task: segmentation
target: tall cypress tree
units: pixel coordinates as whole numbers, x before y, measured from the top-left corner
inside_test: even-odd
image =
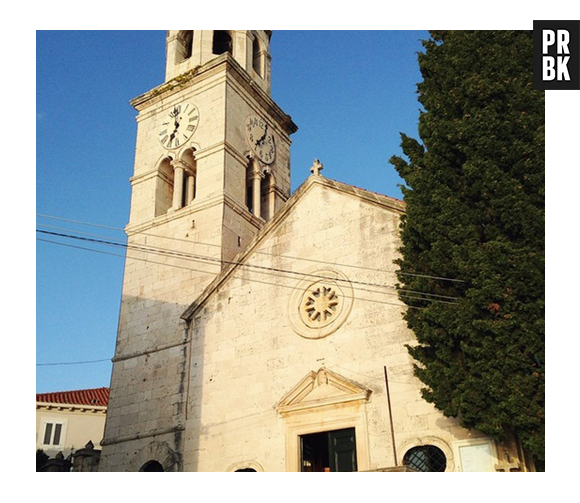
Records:
[[[544,458],[544,93],[532,89],[533,52],[532,31],[432,31],[418,59],[423,80],[417,87],[422,107],[419,124],[420,142],[402,134],[402,148],[407,160],[396,156],[390,160],[406,183],[402,188],[407,210],[401,225],[402,242],[399,278],[399,296],[407,305],[406,322],[416,335],[417,343],[409,348],[418,378],[424,383],[423,396],[446,415],[460,418],[462,424],[501,440],[509,432],[516,435],[537,460]],[[421,300],[413,291],[428,293]]]

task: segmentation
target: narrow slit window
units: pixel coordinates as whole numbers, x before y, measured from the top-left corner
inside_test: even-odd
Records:
[[[52,423],[47,423],[45,429],[43,444],[48,445],[50,445],[51,438],[52,434]]]
[[[55,428],[53,441],[53,445],[60,445],[61,434],[62,430],[62,424],[57,424],[59,423],[55,424]]]

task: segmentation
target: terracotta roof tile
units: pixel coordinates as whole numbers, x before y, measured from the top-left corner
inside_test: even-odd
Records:
[[[101,388],[69,391],[42,393],[36,395],[36,402],[49,403],[56,403],[80,405],[107,406],[109,397],[109,388],[103,387]]]

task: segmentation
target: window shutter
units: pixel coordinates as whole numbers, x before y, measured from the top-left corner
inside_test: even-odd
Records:
[[[329,432],[329,453],[332,466],[332,471],[341,472],[346,472],[357,471],[356,454],[355,428],[348,428],[348,429],[333,431]]]

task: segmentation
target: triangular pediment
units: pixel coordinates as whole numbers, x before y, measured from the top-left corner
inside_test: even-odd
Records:
[[[306,376],[289,392],[281,399],[276,408],[282,414],[325,406],[341,404],[351,402],[367,401],[372,391],[359,384],[325,368],[321,368],[316,372],[312,371]]]

